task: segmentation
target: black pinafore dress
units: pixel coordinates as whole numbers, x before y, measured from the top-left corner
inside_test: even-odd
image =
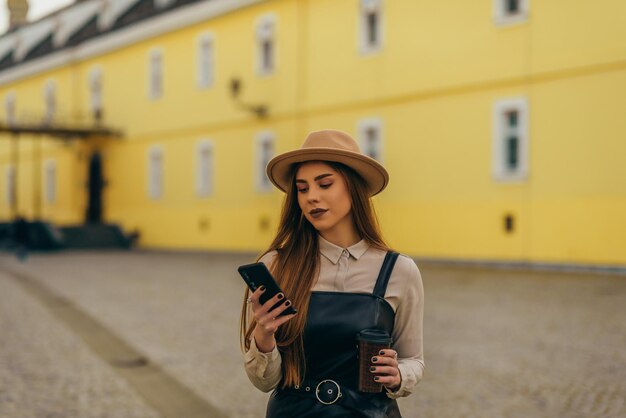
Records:
[[[392,336],[395,314],[392,307],[384,298],[389,279],[398,255],[394,252],[387,252],[372,294],[342,292],[312,291],[307,319],[303,339],[306,367],[305,376],[302,384],[295,387],[282,389],[282,381],[273,392],[268,402],[266,418],[333,418],[337,417],[392,418],[401,418],[396,401],[387,397],[385,389],[380,393],[364,393],[358,391],[358,381],[359,365],[356,335],[364,329],[375,329],[385,331]]]

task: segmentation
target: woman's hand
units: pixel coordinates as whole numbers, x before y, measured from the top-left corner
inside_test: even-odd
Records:
[[[257,347],[261,352],[271,352],[275,345],[274,335],[280,325],[285,323],[295,316],[295,314],[280,316],[278,315],[291,305],[291,301],[286,301],[274,309],[270,311],[273,306],[285,298],[281,292],[261,305],[259,301],[260,296],[264,293],[265,287],[261,286],[252,294],[248,300],[252,308],[255,320],[257,324],[254,331],[254,336]]]
[[[400,387],[402,381],[398,366],[397,355],[397,351],[390,349],[385,349],[380,351],[379,355],[372,358],[372,365],[369,370],[375,375],[374,380],[381,383],[391,391],[397,391]]]

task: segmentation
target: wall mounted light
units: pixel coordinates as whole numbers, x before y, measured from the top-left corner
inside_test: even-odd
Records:
[[[267,105],[253,105],[244,103],[240,100],[240,96],[242,88],[242,81],[238,78],[232,78],[230,82],[230,88],[231,96],[236,103],[242,108],[255,114],[259,118],[264,118],[268,116],[268,112],[269,110]]]

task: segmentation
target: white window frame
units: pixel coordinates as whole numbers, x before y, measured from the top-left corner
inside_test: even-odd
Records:
[[[214,184],[215,163],[214,146],[214,142],[208,139],[204,139],[199,141],[196,147],[196,193],[198,197],[204,198],[209,197],[213,194]],[[204,156],[208,154],[208,161],[204,161]]]
[[[278,59],[277,48],[277,17],[273,14],[267,14],[258,18],[255,31],[256,43],[255,54],[256,70],[258,75],[263,76],[271,75],[276,72]],[[267,67],[264,57],[264,44],[267,40],[271,42],[271,59],[270,57],[271,66]]]
[[[55,160],[47,160],[44,164],[44,199],[47,204],[55,204],[57,197],[57,165]]]
[[[501,182],[521,182],[527,179],[528,175],[529,159],[529,123],[528,102],[525,97],[516,97],[498,100],[494,103],[493,112],[492,168],[494,179]],[[517,112],[518,116],[517,125],[515,129],[518,140],[518,162],[516,170],[511,171],[507,168],[506,157],[506,148],[507,132],[510,128],[506,126],[506,114],[512,111]]]
[[[97,112],[102,113],[103,107],[103,73],[101,67],[97,66],[92,68],[89,74],[90,109],[93,115]]]
[[[257,134],[255,142],[254,157],[255,155],[255,174],[254,172],[256,189],[259,192],[270,192],[272,189],[272,184],[267,176],[266,171],[267,164],[275,154],[276,137],[274,133],[270,131],[264,131]],[[271,155],[264,158],[265,146],[269,143],[271,147]]]
[[[12,125],[15,123],[16,109],[16,96],[15,92],[11,91],[5,97],[5,118],[8,125]]]
[[[377,135],[377,140],[375,146],[375,152],[377,156],[376,161],[382,164],[383,160],[384,140],[382,119],[378,117],[373,117],[360,120],[357,125],[357,136],[359,143],[359,147],[364,154],[371,156],[369,152],[368,133],[372,129],[376,131]]]
[[[154,145],[148,148],[147,157],[147,191],[149,199],[157,200],[162,199],[164,192],[164,173],[165,171],[164,166],[165,164],[163,147],[159,145]],[[157,160],[157,156],[160,165],[158,167],[154,165]]]
[[[5,200],[8,205],[13,205],[15,201],[16,193],[16,173],[15,166],[11,165],[6,167],[5,174],[5,186],[6,184],[5,193]]]
[[[148,55],[148,95],[151,100],[157,100],[163,96],[164,90],[164,61],[163,50],[160,48],[152,48]]]
[[[45,112],[44,121],[51,124],[54,119],[57,112],[56,82],[52,78],[45,83],[43,90],[43,94],[45,106]]]
[[[377,53],[382,49],[384,41],[384,23],[383,0],[359,0],[358,25],[358,31],[359,47],[360,53],[365,55]],[[368,17],[370,13],[376,13],[378,17],[377,21],[378,25],[377,30],[377,41],[373,45],[369,40],[369,26]]]
[[[505,3],[508,0],[493,0],[493,11],[495,24],[501,26],[506,26],[518,24],[526,22],[528,20],[529,12],[529,0],[519,0],[519,12],[515,14],[510,14],[506,12]]]
[[[197,84],[198,88],[203,89],[209,88],[213,85],[215,77],[215,38],[213,34],[207,32],[198,36],[197,43]]]

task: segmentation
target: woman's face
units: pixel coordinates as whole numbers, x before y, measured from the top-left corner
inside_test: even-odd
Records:
[[[339,226],[351,227],[352,223],[350,194],[343,176],[326,163],[319,161],[312,161],[301,164],[296,173],[296,185],[299,205],[306,219],[319,231],[327,231]]]

